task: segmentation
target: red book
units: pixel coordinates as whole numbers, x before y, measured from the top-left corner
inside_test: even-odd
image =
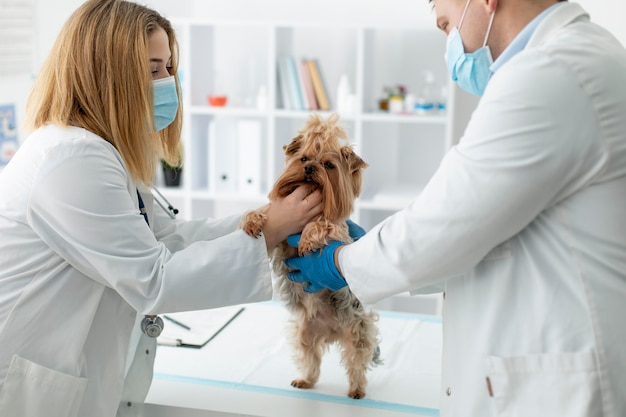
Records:
[[[308,106],[308,110],[318,110],[319,108],[315,95],[309,70],[307,63],[304,59],[300,66],[300,70],[302,83],[304,88],[304,92]]]

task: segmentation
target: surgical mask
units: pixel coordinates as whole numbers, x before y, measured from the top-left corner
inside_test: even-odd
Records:
[[[445,56],[446,63],[453,80],[464,90],[472,94],[482,96],[491,75],[490,68],[493,62],[492,56],[489,48],[486,44],[491,28],[495,14],[495,10],[491,17],[483,45],[481,48],[472,53],[465,53],[462,39],[460,34],[460,30],[471,0],[468,0],[462,15],[458,28],[453,28],[447,38],[447,46]]]
[[[178,108],[178,97],[176,87],[175,76],[170,76],[162,79],[153,80],[154,112],[154,121],[156,130],[159,131],[170,125],[176,116]]]

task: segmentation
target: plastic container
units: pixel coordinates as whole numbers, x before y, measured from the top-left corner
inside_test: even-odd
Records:
[[[415,109],[415,97],[413,94],[409,93],[405,95],[404,100],[404,112],[409,114],[414,113]]]
[[[208,98],[208,102],[210,106],[217,107],[223,107],[226,105],[227,101],[227,96],[219,95],[209,95]]]
[[[437,109],[439,113],[445,113],[447,109],[447,103],[448,91],[447,86],[442,86],[440,90],[440,95],[439,100],[437,104]]]
[[[404,109],[404,100],[402,96],[397,95],[395,96],[391,96],[389,97],[388,106],[388,110],[390,113],[397,114],[402,113]]]
[[[347,113],[349,109],[349,105],[348,100],[349,100],[350,90],[348,78],[346,74],[343,74],[340,78],[337,89],[336,98],[336,110],[341,114]]]
[[[438,105],[441,91],[434,79],[434,74],[430,71],[425,71],[424,76],[424,81],[421,92],[416,100],[415,107],[415,112],[419,115],[430,115],[436,113],[438,109]]]

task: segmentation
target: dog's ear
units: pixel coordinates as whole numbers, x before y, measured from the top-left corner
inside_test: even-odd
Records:
[[[366,168],[369,165],[355,153],[351,146],[345,146],[341,148],[341,152],[342,158],[344,158],[347,164],[348,170],[351,180],[352,191],[354,196],[357,197],[360,195],[362,186],[363,176],[362,170]]]
[[[368,165],[362,158],[355,153],[351,146],[345,146],[341,148],[341,154],[344,159],[347,163],[348,168],[350,174],[352,174],[363,169],[367,167]]]
[[[303,140],[303,135],[298,135],[297,137],[293,138],[291,142],[287,145],[283,145],[283,150],[286,156],[288,157],[292,156],[298,152],[301,148]]]

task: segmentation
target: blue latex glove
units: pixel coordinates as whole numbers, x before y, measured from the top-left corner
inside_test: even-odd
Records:
[[[300,257],[296,257],[285,260],[286,266],[293,270],[288,273],[288,279],[294,282],[305,284],[304,291],[308,293],[318,292],[325,288],[335,291],[347,286],[347,283],[336,268],[334,260],[334,254],[337,248],[344,243],[336,241],[331,241],[327,246],[310,254]],[[288,244],[297,248],[301,236],[300,234],[289,235],[287,240]]]
[[[345,221],[348,227],[348,231],[351,238],[355,241],[356,241],[366,234],[366,231],[360,226],[349,219]]]

